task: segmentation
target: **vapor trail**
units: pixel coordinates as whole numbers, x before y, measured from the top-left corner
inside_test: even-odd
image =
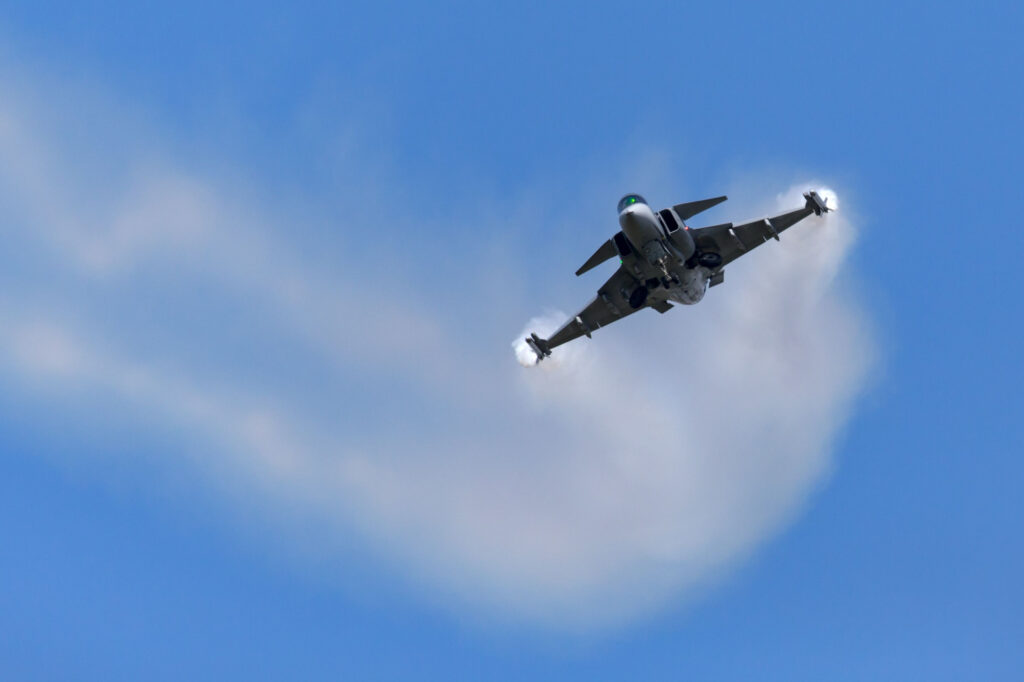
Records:
[[[351,564],[355,537],[431,595],[479,611],[561,627],[612,626],[677,601],[750,553],[782,526],[829,469],[831,443],[847,419],[872,357],[866,320],[837,278],[856,235],[847,213],[801,224],[728,268],[728,281],[699,305],[660,315],[643,313],[564,348],[534,372],[508,362],[507,347],[490,352],[465,316],[455,320],[447,311],[480,309],[472,296],[409,300],[418,283],[400,276],[379,284],[375,301],[353,299],[368,279],[327,270],[291,246],[295,228],[273,191],[230,187],[167,158],[145,140],[119,138],[128,127],[97,119],[94,142],[104,149],[141,150],[101,184],[81,158],[94,158],[60,142],[60,131],[37,127],[30,108],[13,95],[0,104],[0,197],[8,211],[0,274],[7,295],[0,298],[0,363],[5,390],[53,414],[87,414],[174,430],[209,456],[176,458],[266,517],[316,519],[318,552],[343,552]],[[800,204],[800,185],[771,205],[729,208],[751,216]],[[542,334],[565,319],[557,312],[530,322],[529,329]],[[339,229],[372,234],[371,227],[349,223]]]

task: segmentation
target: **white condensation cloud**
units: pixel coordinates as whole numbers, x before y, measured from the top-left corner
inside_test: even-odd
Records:
[[[779,529],[829,471],[831,443],[847,417],[871,361],[872,345],[860,312],[836,285],[836,276],[854,239],[854,227],[835,214],[824,220],[807,220],[729,269],[726,284],[713,290],[702,304],[640,319],[595,334],[593,342],[557,349],[564,359],[522,371],[508,414],[510,427],[493,457],[484,443],[475,457],[435,451],[413,462],[385,463],[368,456],[352,469],[362,504],[394,538],[389,544],[409,560],[427,561],[438,581],[447,579],[466,601],[485,596],[510,608],[577,626],[611,622],[652,609],[705,583]],[[801,205],[800,186],[759,208],[770,212]]]
[[[6,391],[87,393],[93,406],[109,401],[111,421],[123,402],[220,452],[215,461],[181,461],[210,472],[211,480],[251,486],[254,504],[286,516],[296,509],[322,520],[324,552],[344,544],[335,537],[357,536],[440,601],[504,617],[575,629],[613,626],[685,599],[781,529],[830,470],[832,443],[845,424],[873,359],[869,325],[839,275],[857,234],[847,212],[804,221],[727,269],[727,281],[700,304],[659,315],[646,312],[563,348],[538,367],[521,368],[506,347],[500,355],[474,348],[480,300],[469,294],[446,300],[412,295],[417,283],[398,274],[373,281],[382,294],[368,301],[350,294],[366,282],[309,263],[290,244],[285,208],[251,190],[239,192],[160,155],[157,145],[104,132],[120,148],[146,147],[105,184],[33,114],[12,87],[0,106],[0,194],[11,213],[1,229],[43,260],[11,269],[0,305],[0,364],[23,381],[8,383]],[[138,298],[199,285],[210,295],[251,307],[284,331],[274,347],[281,378],[300,363],[337,384],[332,395],[383,415],[387,428],[340,426],[295,391],[278,392],[256,369],[234,362],[234,322],[211,328],[174,315],[159,322],[161,334],[134,348],[127,309]],[[387,396],[353,396],[344,381],[351,370],[406,380],[430,407],[429,418],[394,414]],[[736,219],[799,206],[802,185],[777,197],[728,210]],[[215,379],[177,346],[198,333],[208,355],[227,367]],[[564,318],[557,311],[531,321],[527,329],[541,333]],[[56,304],[62,286],[80,311]],[[342,225],[355,234],[374,226]],[[595,245],[580,243],[581,257]]]

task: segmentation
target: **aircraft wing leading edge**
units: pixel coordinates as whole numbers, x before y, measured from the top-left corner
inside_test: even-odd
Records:
[[[706,210],[727,200],[727,196],[721,196],[713,198],[680,204],[677,204],[672,207],[681,220],[685,221],[697,214]]]
[[[534,335],[527,340],[541,358],[548,356],[553,348],[585,335],[589,337],[593,331],[610,324],[647,307],[652,307],[661,312],[667,311],[672,305],[652,294],[644,306],[634,309],[629,302],[629,294],[636,285],[637,280],[623,265],[618,269],[598,291],[597,296],[586,306],[560,328],[549,339],[541,339]]]
[[[798,222],[813,214],[819,215],[830,210],[816,192],[810,192],[804,195],[806,204],[803,208],[739,225],[728,223],[691,230],[698,251],[718,253],[722,258],[722,262],[716,271],[770,239],[779,239],[779,234]]]

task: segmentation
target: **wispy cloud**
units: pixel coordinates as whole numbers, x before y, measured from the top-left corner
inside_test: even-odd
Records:
[[[728,269],[728,281],[699,305],[660,316],[643,314],[559,351],[560,360],[529,371],[517,366],[507,348],[480,349],[494,315],[480,315],[481,298],[464,287],[422,289],[391,260],[412,260],[397,247],[334,259],[355,264],[334,270],[293,244],[294,229],[270,188],[238,187],[193,170],[133,125],[121,125],[108,106],[85,157],[60,124],[35,115],[48,95],[8,84],[0,108],[0,196],[7,213],[0,227],[9,245],[0,277],[0,362],[13,377],[6,390],[89,396],[90,406],[129,404],[221,453],[215,462],[182,462],[250,486],[259,503],[286,515],[297,506],[327,522],[324,533],[359,534],[415,580],[463,605],[563,627],[612,625],[677,600],[750,552],[787,522],[829,468],[830,445],[845,421],[872,359],[865,319],[836,279],[856,235],[846,213],[807,221]],[[751,215],[800,204],[799,186],[784,195],[748,208]],[[490,310],[522,306],[500,286],[486,282]],[[380,226],[357,218],[338,227],[351,235],[372,235]],[[469,263],[489,261],[486,249],[469,243],[458,255]],[[99,163],[105,145],[123,151]],[[509,336],[522,320],[507,320]],[[595,245],[580,243],[581,257]]]

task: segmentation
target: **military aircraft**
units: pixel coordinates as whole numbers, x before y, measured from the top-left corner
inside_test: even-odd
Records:
[[[724,266],[770,239],[779,240],[780,233],[811,214],[820,216],[834,209],[816,191],[804,193],[805,207],[782,214],[739,225],[728,223],[692,229],[684,221],[726,200],[723,196],[676,205],[654,212],[640,194],[627,194],[618,203],[620,231],[602,245],[576,272],[577,277],[618,255],[620,267],[597,292],[597,296],[580,312],[556,331],[550,338],[542,339],[535,332],[525,340],[539,361],[551,355],[553,348],[584,335],[591,339],[591,333],[648,306],[663,314],[673,307],[672,303],[694,304],[703,299],[707,289],[724,282]]]

